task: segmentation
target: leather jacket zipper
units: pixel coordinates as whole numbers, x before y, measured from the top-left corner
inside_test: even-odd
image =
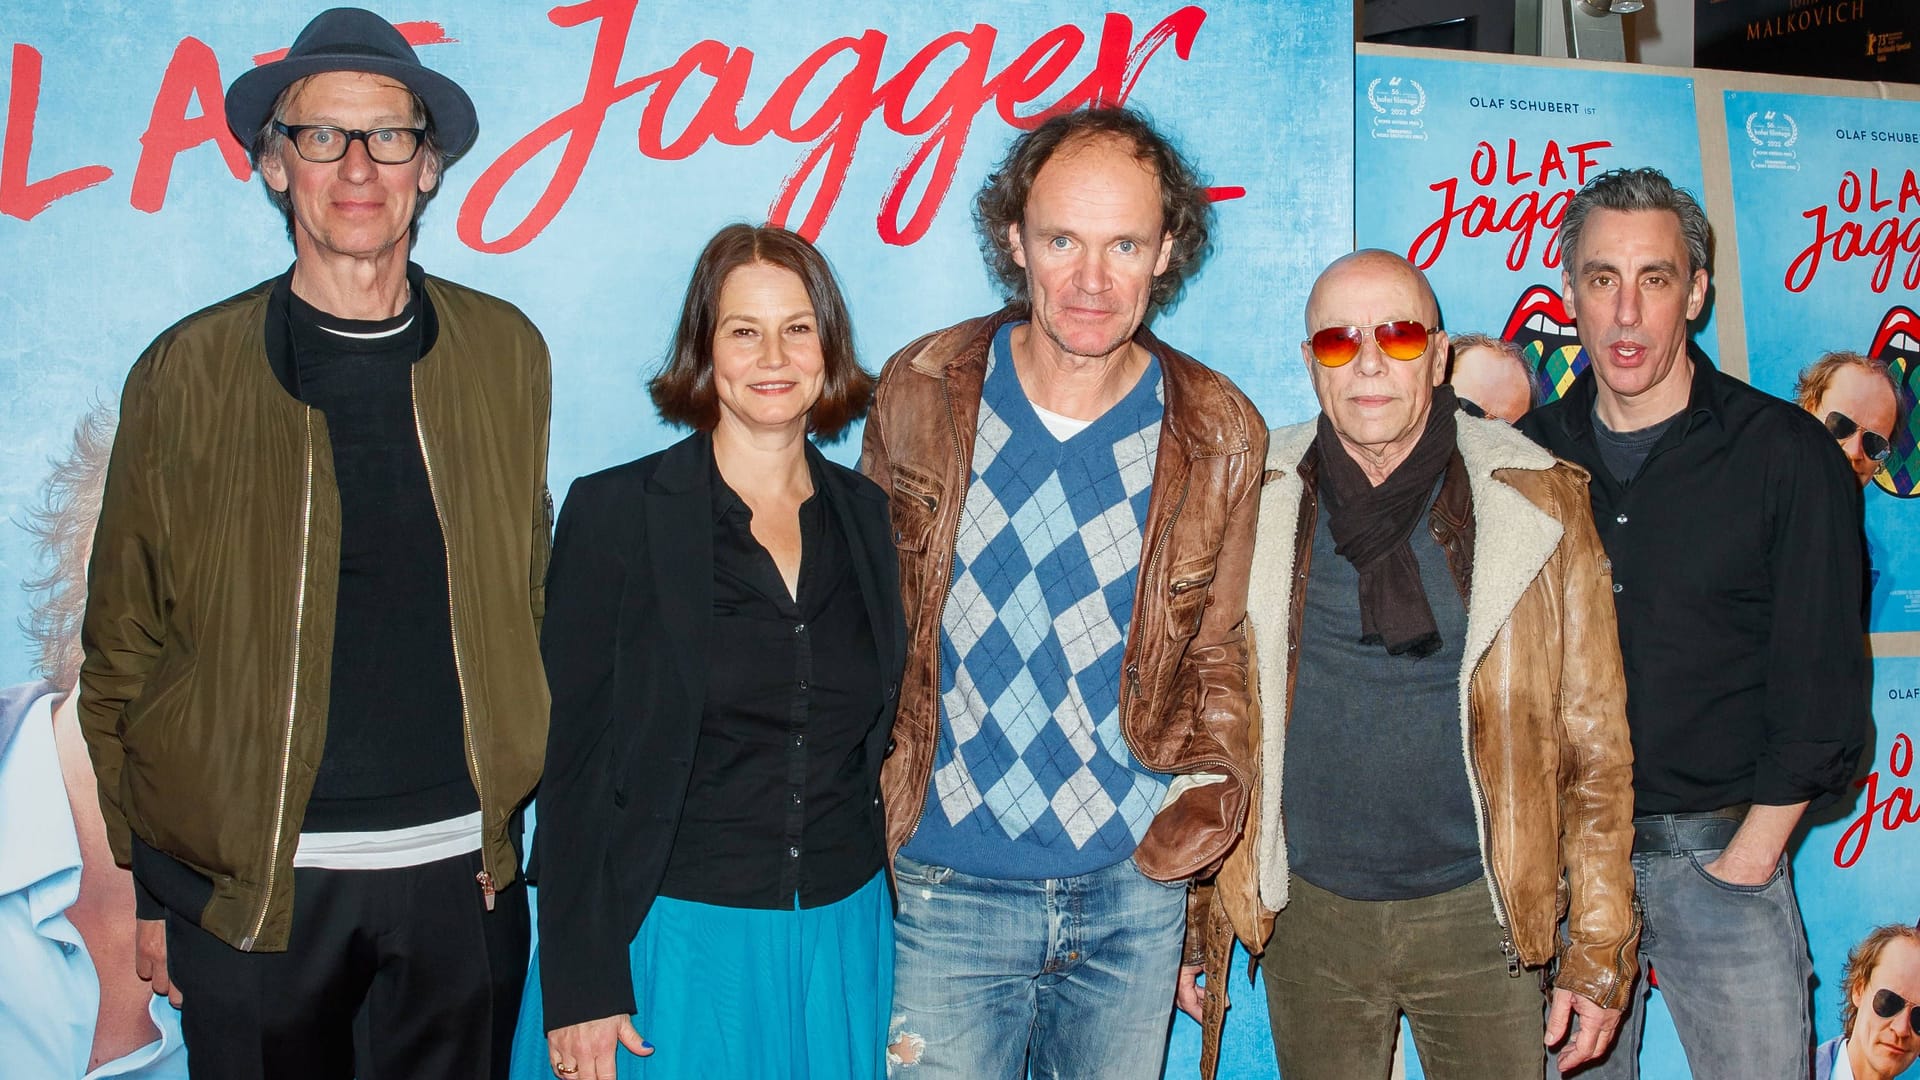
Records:
[[[288,695],[273,830],[270,845],[265,887],[262,894],[259,913],[252,930],[239,944],[241,951],[251,951],[264,928],[276,881],[282,832],[285,824],[292,741],[298,700],[298,691],[301,663],[301,636],[309,570],[314,478],[314,459],[312,421],[312,409],[309,405],[304,412],[305,434],[305,480],[302,502],[300,556],[294,618]]]
[[[1144,764],[1144,760],[1127,727],[1129,708],[1141,693],[1138,659],[1128,662],[1120,700],[1117,710],[1121,735],[1135,761]],[[1144,582],[1151,588],[1163,553],[1190,491],[1192,470],[1190,465],[1183,478],[1182,489],[1156,543],[1143,577]],[[1147,617],[1145,608],[1136,605],[1135,620],[1136,628],[1143,628]],[[1138,644],[1138,635],[1130,632],[1128,650],[1133,650]],[[1175,583],[1172,590],[1178,593],[1180,583]]]
[[[1489,807],[1474,755],[1476,725],[1472,707],[1472,687],[1485,660],[1484,652],[1476,662],[1467,684],[1469,737],[1465,754],[1467,778],[1478,808],[1478,841],[1496,921],[1501,931],[1500,949],[1507,962],[1507,972],[1510,977],[1519,977],[1523,968],[1512,934],[1509,916],[1490,854],[1487,834],[1489,827]]]
[[[487,801],[471,723],[468,690],[458,628],[458,617],[455,609],[451,543],[447,535],[444,513],[431,456],[418,405],[417,370],[410,369],[410,397],[417,439],[445,551],[451,643],[461,701],[463,739],[476,792],[482,811],[482,859],[484,868],[487,856],[485,838]],[[490,870],[483,868],[474,878],[482,893],[485,909],[491,912],[495,906],[496,887]]]
[[[963,477],[960,485],[952,538],[948,548],[949,556],[949,580],[947,588],[942,592],[936,615],[936,627],[943,626],[944,612],[956,575],[953,562],[964,517],[966,491],[969,485],[968,478]],[[944,375],[941,380],[941,393],[949,424],[949,430],[956,463],[964,461],[964,453],[954,412],[949,381]],[[911,840],[924,817],[928,799],[921,798],[903,843]],[[940,673],[943,665],[939,644],[936,638],[934,694],[938,701]],[[919,496],[928,504],[930,511],[937,509],[936,500],[928,496]],[[939,721],[936,713],[934,735],[937,743]],[[918,785],[923,792],[930,781],[930,776]],[[928,758],[930,773],[932,757],[931,753]],[[949,497],[954,497],[950,490]]]

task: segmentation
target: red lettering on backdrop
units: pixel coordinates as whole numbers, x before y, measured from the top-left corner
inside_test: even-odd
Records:
[[[1509,138],[1503,151],[1485,140],[1477,143],[1469,160],[1466,177],[1481,188],[1492,188],[1498,179],[1511,189],[1531,180],[1530,190],[1522,190],[1503,206],[1497,194],[1481,193],[1461,205],[1459,175],[1428,185],[1443,198],[1440,215],[1420,232],[1406,253],[1409,260],[1424,271],[1436,263],[1457,226],[1460,236],[1471,238],[1494,233],[1514,233],[1505,261],[1510,270],[1524,269],[1537,234],[1548,236],[1541,249],[1541,266],[1551,269],[1560,265],[1557,232],[1573,194],[1599,164],[1593,152],[1613,146],[1610,141],[1597,140],[1562,146],[1549,138],[1537,158],[1522,155],[1517,139]],[[1519,168],[1523,162],[1530,165],[1537,160],[1537,168]],[[1549,193],[1549,183],[1562,185]],[[1569,155],[1574,163],[1571,173],[1568,167]]]
[[[246,181],[251,172],[247,154],[228,132],[224,114],[223,82],[217,58],[206,44],[189,35],[178,44],[158,90],[147,129],[140,138],[143,149],[132,184],[131,205],[142,212],[155,213],[163,207],[175,159],[184,151],[210,141],[216,144],[235,180]],[[197,116],[186,116],[186,110],[196,96],[202,108]]]
[[[23,220],[31,220],[56,200],[101,183],[112,177],[112,170],[102,165],[79,166],[35,182],[28,179],[42,71],[42,54],[26,44],[13,45],[12,70],[4,143],[0,143],[0,213]]]
[[[1029,129],[1051,114],[1090,103],[1123,104],[1150,58],[1167,42],[1185,59],[1207,14],[1197,6],[1182,7],[1134,41],[1132,20],[1116,13],[1106,14],[1093,71],[1055,101],[1026,116],[1016,110],[1050,90],[1085,45],[1085,33],[1070,24],[1047,31],[990,78],[995,29],[985,23],[941,35],[919,50],[891,79],[879,81],[879,65],[889,40],[879,30],[828,42],[801,62],[743,127],[739,113],[755,54],[711,40],[696,43],[665,69],[622,81],[618,78],[638,0],[591,0],[550,9],[548,19],[561,28],[599,22],[582,98],[514,143],[479,175],[458,214],[459,239],[476,250],[497,253],[520,249],[552,222],[576,188],[613,106],[651,89],[636,135],[642,155],[668,161],[691,155],[710,140],[742,146],[770,136],[811,145],[779,187],[768,220],[785,225],[795,213],[803,189],[817,177],[818,187],[796,231],[815,238],[824,226],[841,193],[866,123],[878,112],[887,128],[905,136],[925,136],[886,188],[875,223],[887,243],[910,244],[924,236],[951,184],[971,126],[989,100],[1008,124]],[[543,189],[523,218],[494,240],[484,236],[488,215],[505,186],[557,142],[564,146]],[[713,80],[688,126],[670,143],[663,129],[670,106],[696,72]],[[803,121],[794,115],[799,99],[827,67],[845,57],[852,63],[814,114]],[[909,116],[908,98],[935,61],[953,51],[959,61],[923,107]],[[1212,192],[1220,200],[1244,193],[1223,187]],[[918,186],[921,195],[908,213],[908,194]]]
[[[1802,217],[1814,223],[1814,238],[1789,264],[1782,283],[1788,292],[1804,292],[1816,279],[1823,256],[1842,263],[1859,257],[1876,259],[1868,284],[1874,293],[1884,292],[1892,281],[1895,262],[1902,252],[1909,255],[1901,281],[1906,290],[1920,289],[1920,183],[1913,169],[1904,170],[1896,196],[1883,195],[1879,169],[1871,168],[1865,180],[1854,170],[1845,170],[1839,182],[1834,203],[1804,210]],[[1829,231],[1829,213],[1836,208],[1843,214],[1852,215],[1864,209],[1876,214],[1891,209],[1893,213],[1873,223],[1845,220]]]
[[[1070,23],[1045,31],[994,76],[990,63],[998,31],[987,23],[941,35],[916,52],[896,74],[882,82],[879,71],[889,40],[877,29],[826,43],[801,62],[743,126],[740,116],[755,54],[711,40],[694,43],[668,68],[622,82],[617,77],[639,0],[591,0],[552,9],[548,17],[561,28],[600,22],[582,99],[520,139],[482,173],[458,215],[460,238],[478,251],[501,252],[522,248],[553,220],[576,188],[612,105],[652,89],[635,136],[640,153],[658,160],[685,159],[710,141],[744,146],[772,137],[809,146],[776,192],[768,219],[783,224],[795,214],[803,192],[818,179],[798,231],[816,237],[835,207],[867,123],[877,112],[888,129],[907,136],[925,136],[888,184],[875,220],[884,242],[909,245],[925,235],[950,188],[973,123],[989,101],[1007,124],[1029,130],[1052,114],[1090,104],[1123,105],[1152,57],[1168,42],[1186,59],[1207,13],[1197,6],[1182,7],[1134,40],[1132,20],[1121,14],[1106,14],[1092,71],[1050,103],[1024,114],[1020,110],[1052,90],[1086,45],[1086,32]],[[223,85],[217,58],[203,41],[187,36],[176,47],[156,94],[132,186],[130,205],[149,214],[163,209],[175,161],[183,153],[212,140],[236,180],[250,177],[246,151],[225,128]],[[59,199],[104,182],[114,174],[104,164],[77,167],[36,182],[27,180],[40,87],[41,55],[28,45],[16,44],[4,146],[0,144],[0,212],[28,220]],[[529,213],[503,237],[489,242],[481,234],[487,215],[500,192],[531,160],[561,140],[566,142],[552,176]],[[697,77],[711,82],[690,122],[672,139],[665,130],[667,114],[686,84]],[[950,53],[959,60],[925,104],[909,115],[908,102],[930,69]],[[420,20],[396,24],[415,47],[454,42],[440,22]],[[848,66],[811,116],[796,116],[801,99],[828,69]],[[1215,202],[1245,197],[1244,187],[1209,188]],[[283,59],[287,48],[255,54],[255,66]]]
[[[1876,770],[1863,779],[1855,781],[1855,786],[1865,788],[1864,808],[1839,839],[1834,850],[1834,864],[1841,869],[1851,867],[1864,854],[1876,817],[1885,831],[1891,832],[1905,824],[1920,822],[1920,805],[1915,804],[1913,788],[1905,785],[1894,786],[1884,799],[1879,796],[1880,771]],[[1912,768],[1914,755],[1913,741],[1907,733],[1900,733],[1894,738],[1888,757],[1888,770],[1894,777],[1906,778]]]

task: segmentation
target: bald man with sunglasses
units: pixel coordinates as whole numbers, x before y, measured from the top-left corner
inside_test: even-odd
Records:
[[[1315,421],[1272,431],[1247,609],[1262,705],[1261,792],[1244,840],[1219,874],[1212,905],[1262,962],[1280,1071],[1288,1080],[1338,1080],[1386,1075],[1399,1015],[1407,1015],[1425,1072],[1431,1079],[1540,1076],[1543,1041],[1568,1069],[1606,1051],[1634,980],[1637,924],[1631,897],[1631,754],[1608,568],[1591,519],[1584,472],[1557,460],[1503,423],[1464,415],[1444,381],[1448,343],[1428,281],[1407,261],[1385,251],[1359,251],[1328,266],[1310,294],[1302,353],[1323,411]],[[1566,939],[1556,933],[1557,900],[1566,904]]]

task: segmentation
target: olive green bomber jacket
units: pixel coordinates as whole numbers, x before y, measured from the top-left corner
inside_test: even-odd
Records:
[[[294,901],[292,858],[325,741],[340,527],[339,506],[325,417],[287,391],[282,327],[268,327],[269,313],[284,311],[290,275],[282,275],[190,316],[160,335],[135,364],[127,379],[90,566],[79,705],[113,854],[160,901],[239,949],[284,950]],[[468,767],[482,807],[485,889],[504,887],[518,872],[510,824],[539,779],[549,704],[538,647],[551,514],[545,481],[551,388],[548,350],[535,327],[510,304],[408,267],[413,288],[423,296],[423,354],[412,369],[415,422],[446,547],[455,661],[462,695]]]

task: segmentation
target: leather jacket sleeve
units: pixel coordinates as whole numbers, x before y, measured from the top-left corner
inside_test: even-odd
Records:
[[[1562,946],[1555,986],[1575,992],[1606,1008],[1624,1007],[1636,973],[1639,926],[1633,895],[1631,749],[1625,713],[1626,688],[1612,601],[1610,566],[1596,534],[1584,486],[1572,480],[1558,485],[1562,524],[1563,650],[1559,721],[1562,729],[1561,848],[1568,887],[1567,940]]]
[[[1245,824],[1255,751],[1249,736],[1249,663],[1244,621],[1258,507],[1259,478],[1266,451],[1266,433],[1255,416],[1250,424],[1252,445],[1236,467],[1231,504],[1199,626],[1172,680],[1173,691],[1164,724],[1166,730],[1191,733],[1190,744],[1217,746],[1228,781],[1188,789],[1173,806],[1163,809],[1135,857],[1144,874],[1162,880],[1213,873]],[[1199,865],[1193,865],[1193,853],[1205,853]],[[1150,842],[1161,836],[1178,839],[1165,843]]]

